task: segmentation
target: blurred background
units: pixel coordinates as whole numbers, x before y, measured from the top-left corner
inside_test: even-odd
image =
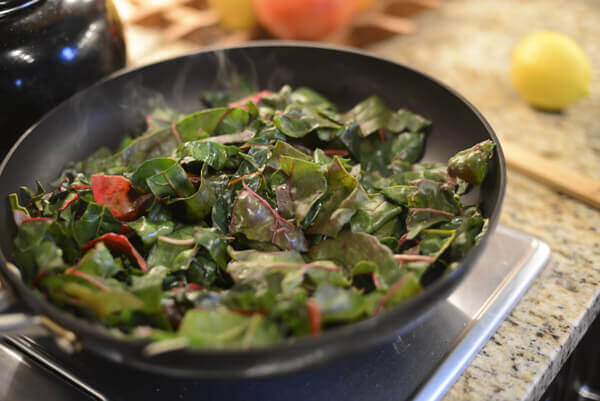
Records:
[[[427,10],[438,8],[443,0],[226,0],[115,0],[116,5],[126,26],[131,50],[130,54],[132,62],[138,63],[159,58],[166,54],[202,46],[239,44],[250,40],[273,39],[311,40],[360,47],[367,47],[398,35],[412,34],[418,29],[413,17]],[[145,54],[151,48],[155,54]]]

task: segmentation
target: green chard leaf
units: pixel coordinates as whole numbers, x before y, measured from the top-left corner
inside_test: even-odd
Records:
[[[53,241],[47,240],[42,240],[39,244],[32,252],[29,256],[33,256],[38,269],[37,271],[38,275],[49,271],[61,269],[65,267],[65,263],[63,259],[63,251]]]
[[[419,115],[411,112],[405,109],[399,109],[390,123],[391,128],[388,128],[393,132],[399,132],[405,130],[413,132],[419,132],[431,125],[431,121],[430,121]]]
[[[410,254],[395,257],[399,258],[405,256],[407,259],[403,261],[399,260],[403,268],[412,273],[419,280],[431,265],[440,259],[455,238],[456,234],[455,230],[427,229],[421,231],[419,238],[418,250],[419,254],[414,255]],[[410,259],[414,256],[414,260]]]
[[[281,156],[287,156],[307,161],[311,161],[311,157],[308,155],[298,150],[289,144],[278,139],[273,148],[270,157],[266,164],[269,167],[275,170],[281,169],[279,162]]]
[[[29,211],[24,207],[19,204],[18,194],[12,192],[9,196],[9,201],[11,209],[15,223],[19,226],[24,219],[30,218]]]
[[[179,164],[175,164],[170,167],[146,179],[146,183],[154,195],[155,196],[160,198],[167,197],[175,197],[179,198],[191,196],[195,192],[195,188],[189,179],[184,169]]]
[[[397,204],[405,207],[409,207],[409,195],[414,196],[417,190],[416,186],[410,185],[396,185],[388,187],[382,189],[382,194],[386,197],[392,201]]]
[[[342,228],[352,217],[356,211],[366,199],[366,194],[359,185],[355,177],[348,173],[338,157],[336,156],[328,169],[326,177],[328,190],[322,201],[322,208],[316,217],[315,222],[306,230],[310,234],[322,234],[332,236],[336,236]]]
[[[194,240],[197,245],[205,249],[213,260],[214,260],[221,269],[225,269],[226,267],[228,258],[227,253],[227,243],[225,239],[213,229],[199,227],[194,230]]]
[[[118,273],[121,269],[117,265],[113,257],[110,252],[102,242],[99,242],[85,254],[77,265],[77,270],[96,276],[104,278],[109,278]]]
[[[318,287],[313,296],[318,305],[323,323],[336,323],[353,321],[358,319],[364,315],[366,311],[365,306],[366,306],[364,297],[354,289],[345,289],[326,284]]]
[[[281,170],[285,172],[289,177],[288,181],[284,184],[285,188],[289,193],[289,198],[291,202],[290,208],[297,221],[302,221],[306,216],[314,204],[327,190],[327,180],[319,165],[308,161],[287,156],[281,156],[279,160],[281,165]]]
[[[227,271],[237,285],[252,285],[258,292],[264,294],[265,289],[269,289],[276,294],[283,294],[287,296],[301,290],[301,286],[316,288],[319,284],[326,283],[336,286],[347,287],[350,283],[343,268],[330,261],[322,260],[306,263],[299,253],[293,251],[279,252],[237,251],[229,250],[233,260],[227,265]]]
[[[243,348],[271,343],[281,338],[281,334],[277,326],[259,314],[248,316],[225,310],[191,310],[186,313],[177,334],[187,339],[191,346],[207,348],[222,348],[226,347]]]
[[[90,202],[80,219],[72,221],[72,229],[73,237],[79,246],[83,246],[90,241],[104,234],[111,232],[119,233],[123,224],[117,220],[106,206],[101,206],[94,202]]]
[[[224,192],[229,182],[229,177],[226,175],[208,176],[204,167],[200,185],[197,191],[189,197],[172,199],[168,202],[182,219],[189,223],[200,223],[210,214],[214,204]]]
[[[127,224],[134,230],[140,238],[146,247],[150,247],[156,242],[158,237],[167,235],[173,232],[174,228],[174,223],[171,221],[165,221],[153,223],[151,220],[144,215],[136,220]]]
[[[108,167],[111,167],[123,165],[133,169],[136,168],[146,161],[150,159],[172,154],[179,144],[176,134],[172,131],[171,127],[162,127],[148,132],[132,141],[130,144],[110,158],[105,159],[105,168],[101,169],[108,172]]]
[[[381,129],[388,129],[388,124],[393,113],[378,96],[372,96],[358,104],[346,114],[355,121],[360,127],[361,133],[364,138]]]
[[[381,228],[384,224],[398,216],[403,211],[402,207],[395,206],[391,203],[386,201],[384,197],[380,195],[370,195],[360,209],[355,213],[350,222],[351,226],[351,231],[356,232],[361,232],[372,233]]]
[[[420,133],[405,132],[386,141],[382,141],[378,138],[369,138],[361,139],[358,146],[358,157],[361,163],[361,167],[368,172],[376,172],[384,176],[389,176],[394,174],[397,166],[403,167],[411,164],[420,158],[424,147],[424,134]]]
[[[248,111],[241,108],[234,108],[229,110],[221,120],[215,130],[214,134],[219,136],[223,135],[227,135],[239,133],[245,130],[248,125],[250,121],[250,114]]]
[[[357,233],[343,232],[335,239],[329,239],[321,242],[310,249],[309,255],[314,260],[331,260],[342,265],[349,271],[360,261],[366,261],[375,263],[381,276],[383,288],[391,285],[400,278],[401,272],[395,259],[389,248],[379,242],[377,238],[365,233]]]
[[[474,206],[464,210],[462,215],[454,217],[451,221],[441,226],[440,229],[445,230],[456,230],[456,236],[450,247],[450,260],[458,260],[463,259],[477,241],[478,236],[484,228],[486,219],[484,219]]]
[[[81,255],[80,247],[73,236],[72,228],[69,221],[56,221],[48,227],[46,234],[51,237],[62,252],[65,260],[68,264],[73,264]]]
[[[406,274],[391,287],[382,297],[378,297],[377,302],[377,306],[373,313],[378,313],[383,309],[387,310],[402,303],[411,298],[412,298],[422,291],[423,287],[417,277],[411,273]]]
[[[448,172],[451,176],[458,177],[471,184],[476,185],[480,185],[484,180],[487,170],[488,161],[493,155],[495,144],[490,140],[486,140],[468,149],[459,152],[451,158],[448,163]]]
[[[176,155],[179,159],[192,159],[196,161],[200,161],[207,164],[213,168],[218,170],[224,167],[229,157],[238,153],[238,147],[228,146],[218,143],[210,141],[193,141],[182,144],[177,150]]]
[[[155,244],[151,249],[147,260],[148,266],[151,269],[157,266],[165,266],[171,271],[181,270],[182,267],[187,268],[187,266],[183,266],[175,263],[176,261],[182,262],[186,261],[190,262],[187,251],[194,248],[193,236],[196,228],[192,226],[187,226],[168,235],[159,237]]]
[[[139,165],[139,167],[135,170],[131,176],[131,182],[148,192],[152,191],[146,182],[146,180],[151,177],[161,173],[176,164],[175,160],[171,158],[160,157],[148,160]]]
[[[396,136],[391,141],[391,159],[400,159],[410,163],[414,163],[419,160],[423,152],[424,146],[425,135],[421,133],[407,132]]]
[[[183,141],[190,141],[211,136],[215,131],[229,110],[227,107],[220,107],[216,108],[208,109],[193,113],[184,117],[176,124],[176,128]]]
[[[301,104],[313,107],[320,109],[326,109],[335,110],[336,108],[334,104],[324,97],[318,93],[309,88],[305,87],[299,87],[291,93],[290,97],[290,101],[293,103]]]
[[[163,293],[163,281],[169,271],[165,266],[156,266],[155,268],[151,269],[149,273],[140,277],[132,277],[133,283],[131,287],[131,292],[145,304],[143,308],[145,312],[154,314],[163,312],[161,301]]]
[[[452,215],[456,214],[461,210],[461,205],[455,194],[451,191],[442,187],[439,183],[434,181],[423,179],[415,183],[416,191],[408,195],[408,204],[409,208],[427,208],[439,210],[447,212]]]
[[[422,179],[415,183],[416,191],[407,196],[409,212],[406,222],[408,230],[408,239],[410,240],[416,237],[422,230],[433,226],[439,223],[448,221],[461,211],[461,205],[456,196],[452,191],[445,189],[437,182],[425,179]]]
[[[279,247],[283,249],[294,249],[300,251],[307,251],[307,244],[302,230],[280,216],[267,201],[251,189],[246,186],[246,190],[240,191],[233,207],[230,227],[229,231],[233,234],[240,233],[250,240],[266,242],[271,242]]]
[[[72,282],[68,282],[63,285],[62,290],[65,294],[77,300],[79,304],[87,307],[91,309],[100,317],[105,317],[114,313],[126,310],[140,310],[144,308],[144,302],[131,293],[122,290],[104,291],[95,291],[86,286]]]
[[[362,134],[365,137],[381,129],[387,130],[394,133],[398,133],[407,130],[418,132],[432,123],[422,117],[404,110],[400,110],[397,112],[392,112],[378,96],[372,96],[357,105],[346,114],[359,124]]]
[[[430,211],[426,209],[411,209],[406,220],[406,225],[408,232],[407,239],[411,240],[415,238],[425,229],[436,225],[437,224],[449,221],[452,216],[443,211],[435,210]]]
[[[229,253],[232,259],[227,266],[227,272],[231,275],[235,282],[246,283],[261,280],[267,268],[277,267],[294,266],[304,265],[305,261],[299,253],[295,251],[271,252],[262,252],[253,250],[239,251],[235,251],[229,248]]]
[[[355,123],[351,123],[342,129],[338,131],[338,136],[340,140],[352,155],[357,159],[361,160],[361,151],[360,147],[362,142],[362,133],[361,129],[359,125]]]
[[[15,240],[15,247],[20,250],[25,251],[32,250],[45,239],[45,234],[49,228],[54,222],[54,220],[50,218],[32,218],[34,219],[29,219],[21,224],[18,228]]]
[[[318,129],[327,128],[340,128],[340,125],[328,119],[323,117],[314,109],[310,107],[297,104],[290,104],[282,114],[275,116],[273,120],[276,127],[288,137],[297,138],[301,138]]]
[[[428,229],[421,232],[419,246],[420,254],[432,257],[438,259],[449,247],[456,237],[456,230],[432,229]]]

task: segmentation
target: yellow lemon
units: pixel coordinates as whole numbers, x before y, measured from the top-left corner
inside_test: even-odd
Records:
[[[591,77],[591,68],[590,63],[584,52],[579,45],[567,36],[559,33],[548,31],[541,31],[529,35],[520,41],[513,51],[511,63],[511,80],[516,90],[531,104],[536,107],[549,110],[560,110],[568,106],[580,98],[589,94]]]
[[[252,0],[209,0],[210,5],[220,17],[221,23],[225,28],[232,30],[248,30],[252,28],[256,25],[256,20],[253,8]]]

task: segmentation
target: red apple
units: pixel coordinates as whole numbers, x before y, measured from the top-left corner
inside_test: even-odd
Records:
[[[315,40],[321,39],[333,33],[349,22],[356,9],[355,1],[351,0],[254,0],[253,4],[256,15],[261,24],[275,36],[284,39]]]

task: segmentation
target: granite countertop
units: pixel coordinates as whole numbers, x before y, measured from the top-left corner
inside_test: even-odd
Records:
[[[445,82],[458,90],[478,108],[489,121],[501,140],[522,146],[600,181],[600,41],[600,4],[594,0],[585,1],[533,0],[527,1],[487,0],[469,1],[445,1],[443,7],[417,18],[421,30],[413,36],[396,38],[371,49],[376,53],[413,66]],[[598,313],[600,272],[600,212],[553,191],[509,169],[507,191],[501,219],[502,223],[539,237],[549,244],[553,253],[551,261],[508,318],[474,360],[448,394],[444,400],[538,400]],[[509,78],[510,51],[521,37],[538,29],[551,29],[566,33],[580,43],[592,61],[593,70],[592,95],[562,113],[544,113],[528,107],[511,88]]]
[[[379,55],[396,60],[428,73],[455,88],[480,109],[501,139],[524,147],[600,181],[600,40],[600,4],[595,0],[530,0],[526,2],[514,0],[445,0],[440,8],[416,17],[419,28],[416,34],[394,38],[368,49]],[[501,222],[540,238],[549,244],[553,253],[550,262],[527,293],[446,396],[445,400],[538,400],[598,313],[600,306],[600,212],[509,170],[507,190]],[[563,113],[545,113],[529,108],[512,90],[508,78],[510,51],[521,37],[537,29],[551,29],[566,33],[580,43],[592,61],[593,74],[592,95],[576,104]],[[135,29],[128,32],[132,60],[143,63],[191,49],[192,45],[183,43],[171,44],[161,43],[159,37],[150,32]]]

